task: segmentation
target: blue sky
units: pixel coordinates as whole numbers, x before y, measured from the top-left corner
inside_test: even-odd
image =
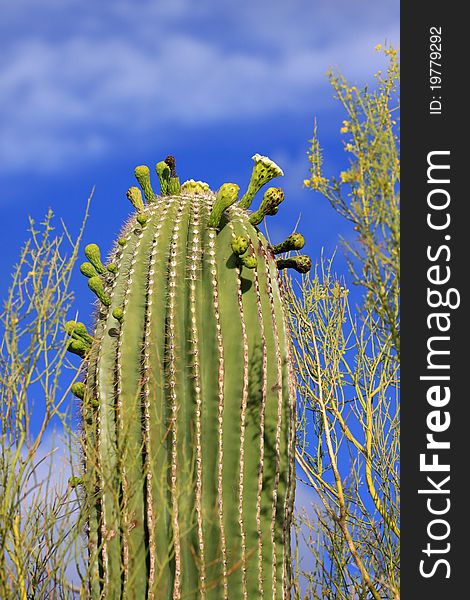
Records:
[[[300,230],[307,238],[306,251],[315,262],[323,249],[329,257],[338,244],[339,235],[349,236],[348,226],[319,195],[303,188],[302,182],[308,173],[307,153],[315,116],[325,152],[325,170],[336,173],[345,166],[346,156],[338,133],[344,116],[330,89],[325,72],[331,67],[339,69],[353,83],[373,82],[373,75],[385,62],[373,49],[379,43],[399,44],[399,5],[397,0],[334,0],[240,0],[236,2],[176,0],[106,0],[99,2],[76,0],[18,0],[2,3],[0,74],[0,234],[2,242],[0,292],[2,299],[10,283],[9,273],[25,238],[29,214],[39,221],[50,206],[72,231],[77,233],[92,186],[96,187],[84,243],[97,242],[106,254],[131,208],[124,194],[133,181],[133,167],[141,163],[153,165],[170,153],[176,156],[180,179],[205,179],[213,189],[230,180],[244,188],[248,184],[254,152],[271,156],[283,169],[286,177],[275,182],[286,191],[286,200],[270,225],[271,240],[278,242],[291,232],[301,213]],[[75,306],[84,322],[89,324],[93,299],[78,269],[72,283],[76,293]],[[335,264],[340,273],[347,270],[340,255]]]
[[[398,2],[303,0],[240,0],[231,3],[212,0],[159,2],[118,0],[95,3],[79,0],[17,0],[13,3],[2,3],[0,77],[0,184],[2,189],[0,230],[3,243],[0,266],[2,273],[8,274],[24,239],[28,213],[39,219],[50,205],[73,231],[80,221],[91,187],[97,186],[85,242],[96,241],[107,251],[130,207],[124,193],[133,182],[132,169],[137,163],[153,164],[171,152],[176,156],[180,178],[204,179],[214,188],[229,180],[246,186],[251,169],[253,153],[267,154],[281,165],[285,173],[282,183],[287,195],[280,217],[272,220],[271,231],[275,242],[290,232],[301,212],[301,229],[308,238],[307,251],[316,259],[323,246],[329,255],[337,244],[338,233],[346,234],[345,225],[319,196],[301,187],[308,168],[306,154],[315,116],[326,153],[326,167],[336,171],[346,159],[338,134],[343,115],[334,99],[325,74],[329,67],[337,67],[353,82],[368,82],[383,60],[372,49],[386,40],[398,43]],[[78,309],[87,313],[86,283],[76,279]],[[9,277],[1,277],[0,290],[3,297]]]

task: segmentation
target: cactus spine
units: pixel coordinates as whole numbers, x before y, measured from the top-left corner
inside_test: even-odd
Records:
[[[69,323],[70,350],[85,358],[85,380],[73,390],[83,404],[84,486],[89,516],[90,598],[163,599],[290,599],[290,531],[294,498],[295,395],[290,370],[289,342],[275,255],[256,225],[268,214],[275,213],[283,195],[280,189],[270,188],[266,194],[276,198],[252,213],[246,209],[261,186],[283,172],[267,158],[256,154],[252,180],[243,202],[237,204],[238,186],[224,183],[216,196],[205,183],[191,180],[180,186],[172,156],[156,165],[163,195],[154,195],[147,167],[137,167],[136,176],[148,203],[144,204],[138,188],[131,188],[127,195],[137,212],[129,219],[112,251],[111,268],[103,266],[97,245],[87,247],[87,262],[82,269],[99,301],[94,336],[87,335],[82,324]]]

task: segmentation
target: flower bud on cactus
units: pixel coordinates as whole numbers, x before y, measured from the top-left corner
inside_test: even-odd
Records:
[[[85,254],[89,261],[96,270],[98,274],[102,274],[106,273],[106,267],[102,264],[100,254],[100,250],[97,244],[88,244],[85,248]]]
[[[71,390],[72,394],[78,398],[82,400],[83,400],[85,396],[86,388],[85,384],[82,382],[77,382],[73,384],[72,383]]]
[[[250,224],[257,225],[267,216],[275,215],[278,211],[278,207],[284,199],[284,194],[283,189],[271,187],[265,193],[259,209],[249,216]]]
[[[170,176],[171,171],[169,165],[164,161],[160,161],[156,166],[157,175],[159,179],[161,191],[161,195],[164,196],[169,194]]]
[[[131,203],[138,212],[142,212],[144,209],[144,205],[141,190],[135,186],[133,186],[128,189],[127,194],[126,194]]]
[[[111,300],[109,296],[105,293],[104,285],[102,279],[98,276],[93,276],[88,281],[88,285],[91,290],[95,293],[98,298],[105,306],[109,306],[111,304]]]
[[[85,262],[80,265],[80,272],[88,278],[98,275],[98,273],[93,265],[89,262]]]
[[[252,158],[255,163],[247,192],[245,194],[241,200],[239,206],[245,209],[249,208],[255,195],[261,188],[264,185],[276,177],[284,175],[282,169],[268,157],[255,154]]]
[[[312,265],[311,260],[308,256],[303,255],[299,255],[284,259],[278,259],[276,262],[278,269],[281,270],[287,268],[292,268],[300,273],[306,273],[310,270]]]
[[[249,246],[249,242],[247,238],[243,236],[236,236],[233,240],[231,244],[231,247],[234,253],[239,256],[245,253],[247,250]]]
[[[116,271],[113,278],[104,276],[95,253],[89,259],[99,274],[90,276],[89,285],[101,301],[93,337],[89,340],[78,325],[68,327],[73,336],[70,350],[86,358],[84,388],[73,388],[83,396],[84,494],[87,507],[90,585],[90,600],[102,598],[230,600],[255,599],[284,600],[290,597],[291,581],[290,538],[294,500],[295,398],[288,331],[276,258],[242,202],[237,205],[238,185],[223,184],[216,195],[205,183],[190,181],[178,187],[174,162],[168,157],[157,166],[163,193],[151,201],[149,169],[139,166],[135,172],[148,201],[139,214],[147,219],[144,227],[136,229],[133,218],[126,224],[110,257]],[[264,183],[283,172],[266,157],[255,156],[255,168],[249,190],[250,198]],[[273,214],[283,193],[272,187],[265,195],[262,214]]]
[[[274,254],[280,254],[286,252],[298,250],[302,249],[305,243],[304,237],[299,233],[293,233],[281,243],[275,245],[272,249]]]
[[[155,202],[156,196],[152,188],[150,178],[150,171],[147,165],[141,165],[136,167],[134,171],[135,176],[144,193],[145,198],[147,203]]]
[[[210,192],[209,185],[205,182],[199,181],[195,181],[191,179],[184,182],[181,186],[181,193],[186,194],[202,194]]]

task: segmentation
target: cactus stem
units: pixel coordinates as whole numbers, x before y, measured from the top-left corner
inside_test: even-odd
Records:
[[[100,254],[100,250],[97,244],[88,244],[84,250],[85,255],[89,261],[96,270],[98,274],[102,274],[106,273],[106,269],[101,260]]]
[[[308,256],[304,255],[300,255],[282,259],[277,259],[276,264],[278,269],[281,270],[287,268],[292,268],[298,272],[303,274],[308,272],[311,268],[312,264],[311,260]]]
[[[276,214],[278,210],[278,207],[284,199],[284,191],[280,188],[269,187],[265,193],[259,209],[250,215],[249,220],[252,225],[258,225],[267,216]]]
[[[218,192],[209,218],[208,225],[209,228],[218,228],[224,211],[237,201],[238,197],[239,186],[232,183],[226,183],[221,186]]]
[[[305,241],[303,236],[299,233],[294,233],[289,236],[282,242],[273,246],[272,250],[275,255],[291,251],[297,251],[303,248]]]
[[[250,207],[255,195],[261,188],[264,185],[274,178],[280,176],[284,175],[282,169],[268,157],[255,154],[252,158],[255,163],[247,191],[242,198],[238,206],[243,209],[247,209]]]
[[[156,201],[156,196],[152,188],[150,177],[150,171],[147,165],[140,165],[135,168],[134,173],[136,178],[144,193],[145,198],[147,203],[152,203]]]
[[[88,286],[93,293],[98,297],[102,304],[106,306],[110,306],[111,300],[109,296],[105,293],[103,282],[99,276],[93,276],[88,281]]]

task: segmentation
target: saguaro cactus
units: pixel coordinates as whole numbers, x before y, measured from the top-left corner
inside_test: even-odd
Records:
[[[304,240],[298,233],[272,248],[257,227],[266,215],[276,214],[284,196],[280,188],[268,188],[257,212],[248,210],[257,191],[274,177],[284,174],[269,158],[257,155],[248,191],[238,204],[238,185],[223,184],[216,195],[206,183],[190,180],[180,186],[172,156],[156,165],[162,195],[153,193],[148,167],[138,166],[134,172],[145,196],[134,186],[126,194],[136,211],[126,223],[106,265],[102,263],[98,246],[91,244],[84,249],[88,260],[81,268],[98,300],[95,331],[91,337],[82,323],[68,322],[69,349],[84,358],[85,379],[72,388],[83,404],[84,488],[89,514],[90,598],[163,599],[285,599],[290,597],[290,531],[294,497],[295,396],[290,368],[289,342],[277,267],[293,267],[305,273],[311,261],[302,255],[276,261],[275,253],[301,249]]]

